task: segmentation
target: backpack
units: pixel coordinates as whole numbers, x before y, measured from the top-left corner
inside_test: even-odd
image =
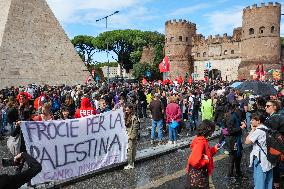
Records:
[[[59,110],[60,108],[60,103],[58,98],[53,98],[52,101],[52,105],[51,109],[53,113]]]
[[[193,103],[194,108],[199,109],[201,107],[201,103],[199,97],[196,97],[196,95],[193,99],[194,103],[194,105]]]
[[[267,129],[263,128],[258,128],[261,130],[265,132],[266,133],[266,137],[267,153],[265,153],[263,149],[260,147],[261,149],[267,157],[268,161],[273,164],[276,164],[281,162],[282,160],[283,162],[284,154],[284,137],[281,133],[276,130]],[[256,144],[259,146],[260,146],[258,143]]]

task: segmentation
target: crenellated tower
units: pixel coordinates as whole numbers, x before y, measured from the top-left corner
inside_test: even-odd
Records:
[[[281,8],[281,4],[271,2],[267,4],[263,3],[259,6],[255,4],[244,9],[243,8],[242,29],[242,40],[241,44],[242,62],[239,67],[239,73],[240,79],[244,78],[248,78],[246,71],[247,71],[256,67],[256,64],[264,64],[265,69],[272,68],[279,68],[280,66],[281,47],[280,40],[280,30]]]
[[[181,20],[177,21],[175,19],[172,21],[170,20],[165,22],[165,54],[169,56],[170,64],[170,76],[173,80],[181,76],[185,79],[186,73],[191,74],[193,70],[193,61],[191,57],[192,47],[192,38],[196,33],[196,24],[190,22],[185,20]]]

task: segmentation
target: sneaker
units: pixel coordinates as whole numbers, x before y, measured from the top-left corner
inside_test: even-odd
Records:
[[[172,141],[168,141],[168,144],[172,144],[173,142]]]
[[[127,170],[135,168],[134,167],[134,165],[129,164],[123,168],[125,169],[123,170]]]
[[[177,141],[174,141],[173,144],[176,145],[177,143]]]
[[[152,146],[154,144],[154,140],[152,140],[150,142]]]
[[[158,144],[158,146],[163,145],[163,141],[159,141]]]

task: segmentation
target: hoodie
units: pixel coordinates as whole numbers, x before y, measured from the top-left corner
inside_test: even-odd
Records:
[[[96,109],[92,107],[91,103],[89,99],[85,97],[84,96],[81,100],[81,104],[80,108],[76,110],[75,117],[76,118],[87,117],[85,116],[95,115],[96,113]]]
[[[190,166],[196,169],[201,169],[205,167],[206,165],[208,172],[209,173],[207,174],[212,175],[214,166],[213,161],[213,156],[217,153],[217,149],[214,147],[210,147],[208,142],[206,138],[202,136],[196,136],[192,142],[190,146],[191,150],[191,153],[188,159],[188,161],[186,171],[188,172]],[[204,155],[208,155],[208,159],[204,159]]]

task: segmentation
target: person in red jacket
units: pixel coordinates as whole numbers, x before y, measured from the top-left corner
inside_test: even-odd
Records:
[[[213,163],[213,156],[217,153],[218,149],[218,145],[217,143],[214,147],[210,147],[210,146],[207,139],[206,138],[211,136],[215,129],[215,124],[208,120],[203,120],[197,129],[197,135],[193,140],[190,146],[191,150],[191,153],[188,159],[188,161],[186,169],[189,187],[190,188],[209,188],[209,175],[212,175],[214,166]]]
[[[80,108],[76,110],[75,114],[75,118],[79,118],[88,116],[93,115],[97,114],[96,113],[96,109],[92,107],[91,103],[89,99],[85,97],[84,96],[81,100],[81,104]]]

